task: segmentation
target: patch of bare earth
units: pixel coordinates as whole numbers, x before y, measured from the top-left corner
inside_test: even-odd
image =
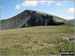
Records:
[[[42,46],[36,46],[32,47],[32,51],[34,51],[39,50],[44,48],[48,48],[51,47],[49,48],[56,46],[53,44],[45,44]]]

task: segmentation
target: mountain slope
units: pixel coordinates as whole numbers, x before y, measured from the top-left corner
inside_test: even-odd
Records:
[[[44,56],[48,56],[52,55],[56,56],[60,56],[59,53],[60,49],[62,51],[73,51],[75,50],[74,46],[75,42],[73,41],[75,41],[74,28],[74,24],[72,22],[68,21],[56,16],[44,13],[38,12],[37,11],[34,15],[33,11],[30,12],[30,10],[26,11],[25,11],[20,14],[15,16],[15,17],[5,20],[3,20],[1,21],[2,29],[9,29],[7,30],[0,30],[1,32],[0,37],[1,35],[1,44],[0,48],[1,50],[0,52],[2,56],[7,56],[11,55],[10,56],[14,55],[15,56],[20,56],[18,55],[23,56],[21,55],[32,56],[30,55],[35,56],[40,56],[40,55]],[[46,20],[50,19],[50,21],[45,22],[46,21],[42,21],[42,19],[46,19],[41,17],[45,17],[49,18]],[[35,25],[33,24],[34,21],[37,24]],[[41,21],[39,25],[37,22]],[[34,26],[36,27],[28,27],[30,26]],[[35,19],[39,19],[40,20],[35,20]],[[22,27],[26,27],[27,28],[22,28]],[[18,29],[13,29],[13,28],[17,28]],[[64,24],[59,24],[62,23]],[[49,24],[47,23],[49,22]]]
[[[61,25],[62,26],[42,26],[30,27],[17,29],[3,30],[1,30],[1,48],[0,46],[1,50],[1,55],[3,56],[8,55],[12,56],[12,55],[16,56],[21,55],[19,56],[25,55],[32,56],[30,55],[35,56],[45,55],[44,56],[50,55],[48,56],[52,55],[56,55],[59,56],[59,52],[60,50],[63,51],[74,51],[74,43],[75,45],[74,40],[74,36],[75,38],[74,31],[74,27],[69,26],[65,26]],[[71,43],[69,40],[67,39],[71,39]]]
[[[0,22],[2,23],[0,25],[1,29],[10,29],[19,28],[33,26],[38,26],[43,25],[41,26],[46,25],[61,25],[65,24],[65,21],[67,21],[63,19],[55,16],[44,13],[36,11],[28,10],[26,10],[21,13],[11,18],[5,20],[1,20]]]

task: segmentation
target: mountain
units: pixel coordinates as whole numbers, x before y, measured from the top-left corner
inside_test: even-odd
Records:
[[[26,10],[21,13],[13,17],[6,20],[1,20],[0,28],[2,29],[1,31],[0,29],[1,33],[0,35],[1,37],[1,41],[0,39],[1,44],[0,49],[1,55],[4,56],[6,55],[7,56],[9,55],[12,56],[13,53],[14,55],[15,56],[19,56],[17,55],[23,56],[21,55],[28,56],[30,55],[35,56],[41,56],[39,55],[46,56],[60,56],[59,53],[61,51],[73,51],[75,50],[74,46],[75,42],[73,41],[75,41],[74,28],[74,23],[71,22],[67,20],[65,20],[62,18],[52,15],[49,14],[36,11],[28,10]],[[7,30],[3,30],[4,29],[9,29]],[[34,27],[31,26],[36,26]],[[27,28],[24,28],[25,27]],[[14,29],[15,28],[17,29]]]
[[[23,28],[23,27],[40,26],[41,25],[41,26],[45,26],[45,25],[64,25],[65,24],[65,22],[69,22],[59,17],[48,14],[51,14],[43,13],[43,12],[33,11],[33,10],[25,10],[25,11],[23,11],[23,12],[11,18],[5,20],[1,20],[0,22],[2,23],[0,24],[1,29],[14,29],[14,28]],[[70,22],[69,23],[70,23]]]
[[[68,20],[70,21],[74,23],[75,23],[75,19],[71,19],[73,20]]]

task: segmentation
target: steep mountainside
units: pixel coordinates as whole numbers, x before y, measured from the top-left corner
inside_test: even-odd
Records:
[[[2,23],[0,25],[1,29],[9,29],[20,28],[32,26],[38,26],[43,25],[41,26],[48,25],[60,25],[65,24],[65,22],[66,20],[60,18],[55,16],[44,13],[39,12],[30,10],[26,10],[21,13],[11,18],[5,20],[1,20],[0,22]]]

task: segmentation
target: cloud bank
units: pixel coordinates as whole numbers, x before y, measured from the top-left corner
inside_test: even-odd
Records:
[[[46,4],[49,6],[55,1],[53,0],[26,0],[20,4],[17,4],[16,7],[17,11],[19,9],[21,9],[21,7],[33,7],[38,5],[39,4],[43,5]]]

